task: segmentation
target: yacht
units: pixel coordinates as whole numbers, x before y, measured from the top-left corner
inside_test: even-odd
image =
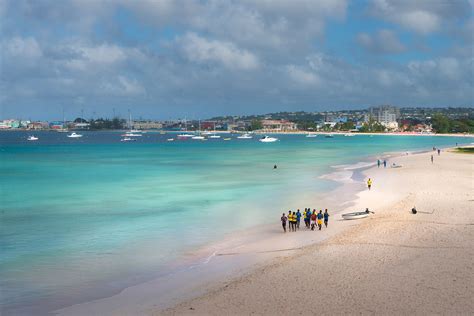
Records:
[[[278,138],[270,137],[266,135],[258,141],[262,142],[266,142],[264,143],[270,142],[274,142],[278,141]]]
[[[237,137],[239,139],[252,139],[253,137],[251,134],[247,133],[244,134]]]
[[[131,131],[130,131],[126,132],[127,133],[121,135],[121,136],[126,137],[142,137],[143,135],[139,133],[135,133]]]
[[[32,135],[30,136],[28,136],[27,140],[30,141],[35,141],[39,139],[39,138]]]
[[[201,124],[199,119],[199,128],[197,133],[198,134],[192,137],[190,137],[194,140],[206,140],[206,138],[205,137],[201,135]]]
[[[179,138],[190,138],[195,136],[194,134],[184,133],[186,134],[180,134],[176,136]]]
[[[174,141],[174,138],[171,138],[167,139],[168,142],[170,142]]]
[[[78,134],[74,132],[70,133],[72,134],[67,135],[68,138],[80,138],[84,135],[81,134]]]
[[[221,138],[221,136],[216,134],[212,134],[208,137],[212,139],[217,139]]]
[[[120,140],[122,142],[127,142],[136,141],[136,139],[128,137],[125,137]]]
[[[315,134],[309,133],[311,134],[307,134],[306,137],[309,138],[314,138],[318,136],[319,135]]]

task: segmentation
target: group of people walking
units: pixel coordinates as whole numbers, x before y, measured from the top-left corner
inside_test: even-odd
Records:
[[[324,214],[321,209],[318,213],[314,208],[312,212],[310,208],[306,208],[302,214],[299,209],[295,212],[290,210],[287,216],[284,212],[281,217],[281,221],[284,232],[288,231],[287,230],[287,223],[289,223],[289,227],[288,230],[294,232],[299,230],[301,218],[303,217],[306,229],[314,230],[317,226],[320,231],[322,227],[323,221],[326,228],[328,225],[329,214],[327,209],[325,209]]]

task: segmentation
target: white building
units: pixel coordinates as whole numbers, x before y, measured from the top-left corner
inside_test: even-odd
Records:
[[[398,125],[397,120],[400,115],[399,109],[396,107],[388,105],[383,105],[381,106],[373,107],[369,108],[368,114],[365,115],[365,121],[368,122],[370,118],[371,118],[378,122],[384,126],[388,129],[397,129]]]

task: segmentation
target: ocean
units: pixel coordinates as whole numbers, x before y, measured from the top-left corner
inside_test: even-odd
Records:
[[[26,140],[29,132],[0,132],[0,185],[1,193],[0,220],[0,301],[2,314],[43,314],[60,307],[116,293],[126,287],[169,272],[170,266],[190,251],[224,238],[227,234],[266,223],[275,223],[275,229],[280,230],[279,217],[282,212],[306,206],[290,204],[290,197],[301,192],[325,193],[335,188],[339,183],[320,177],[333,171],[333,166],[353,164],[388,153],[414,151],[470,143],[471,139],[458,137],[361,135],[307,138],[303,135],[277,135],[280,141],[273,143],[260,143],[257,136],[249,140],[236,139],[234,134],[230,142],[222,139],[165,141],[177,134],[146,133],[135,142],[120,143],[120,132],[83,132],[84,138],[68,139],[64,133],[48,132],[34,132],[40,139],[34,143]]]

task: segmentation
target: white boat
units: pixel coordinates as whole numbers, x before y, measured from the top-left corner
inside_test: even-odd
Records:
[[[196,135],[192,134],[184,133],[186,134],[180,134],[176,136],[179,138],[190,138],[195,136]]]
[[[278,138],[271,137],[267,136],[265,136],[258,141],[267,143],[270,142],[274,142],[278,141]]]
[[[352,220],[365,218],[369,216],[369,212],[364,211],[362,212],[355,212],[343,214],[341,215],[343,219],[348,220]]]
[[[142,134],[147,132],[145,131],[140,130],[132,129],[128,132],[131,133],[142,133]]]
[[[121,135],[121,136],[126,137],[141,137],[144,135],[137,133],[133,133],[129,131],[130,132],[126,132],[126,133]]]
[[[355,136],[355,134],[347,133],[343,135],[346,137],[351,137]]]
[[[237,137],[239,139],[252,139],[253,137],[251,134],[247,133],[244,134]]]
[[[213,134],[208,137],[212,139],[218,139],[222,137],[219,135]]]
[[[171,138],[167,139],[168,142],[170,142],[174,141],[174,138]]]
[[[222,140],[226,141],[230,141],[232,139],[230,138],[225,138]]]
[[[136,139],[127,137],[122,138],[120,141],[123,142],[127,142],[136,141]]]
[[[307,134],[306,137],[309,138],[314,138],[318,136],[317,134]]]
[[[30,136],[28,136],[27,140],[30,141],[35,141],[39,139],[39,138],[32,135]]]
[[[80,138],[84,135],[81,134],[78,134],[74,132],[70,133],[72,134],[67,135],[67,137],[72,138]]]
[[[198,134],[192,137],[190,137],[194,140],[206,140],[206,138],[205,137],[201,135],[201,124],[199,119],[199,128],[197,133]]]

